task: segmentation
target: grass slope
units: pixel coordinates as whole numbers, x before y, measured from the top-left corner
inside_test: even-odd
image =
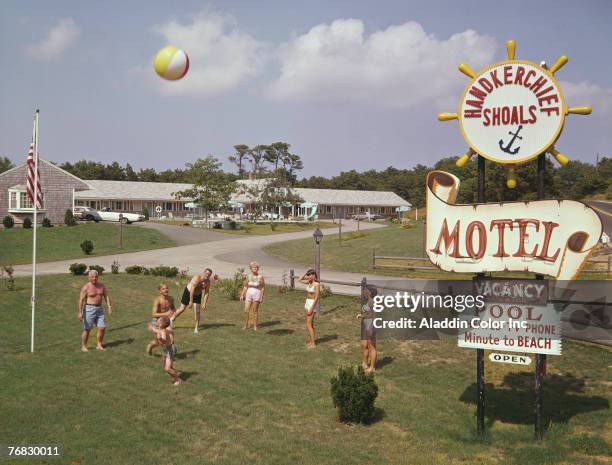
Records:
[[[106,352],[79,352],[80,324],[76,318],[76,299],[84,279],[60,275],[39,277],[36,354],[29,354],[29,280],[17,279],[17,291],[0,290],[3,323],[0,371],[2,378],[2,417],[0,435],[3,443],[40,444],[63,443],[66,457],[47,463],[135,465],[142,464],[342,464],[608,464],[611,443],[609,402],[612,395],[609,368],[612,363],[609,349],[565,341],[563,357],[549,357],[549,378],[545,381],[544,413],[553,420],[541,445],[533,442],[532,409],[533,368],[487,363],[487,437],[481,441],[475,437],[474,350],[459,349],[453,341],[380,342],[378,421],[369,426],[338,424],[331,400],[329,380],[340,365],[355,364],[359,359],[359,326],[354,317],[359,308],[355,299],[334,296],[324,300],[316,325],[320,346],[314,350],[306,350],[302,316],[303,292],[280,293],[270,286],[263,306],[260,332],[242,332],[240,303],[228,300],[215,288],[203,320],[206,329],[194,336],[188,312],[177,321],[178,368],[187,381],[176,389],[162,370],[160,357],[143,356],[150,334],[145,330],[158,280],[148,276],[102,275],[113,299],[115,313],[109,322]],[[184,282],[170,281],[171,293],[177,298]],[[28,464],[45,462],[28,459]]]
[[[37,233],[37,262],[44,262],[85,257],[79,245],[85,240],[91,240],[94,244],[94,250],[92,256],[98,256],[175,246],[174,242],[159,232],[154,230],[131,225],[123,225],[123,248],[119,249],[119,225],[106,223],[77,224],[72,227],[58,226],[51,228],[38,228]],[[12,229],[0,229],[0,264],[11,265],[31,263],[33,229],[14,228]]]

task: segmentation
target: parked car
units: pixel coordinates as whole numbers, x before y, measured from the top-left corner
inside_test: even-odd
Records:
[[[363,213],[361,214],[356,214],[352,216],[353,221],[354,220],[362,220],[375,221],[379,219],[385,219],[385,216],[380,214],[368,213]]]
[[[117,212],[111,211],[111,209],[107,207],[97,212],[102,220],[103,221],[111,221],[118,222],[120,221],[124,223],[130,224],[134,222],[145,221],[145,216],[141,214],[124,212]]]
[[[73,212],[75,219],[85,221],[93,221],[98,222],[102,220],[102,219],[98,211],[93,208],[85,206],[74,206]]]

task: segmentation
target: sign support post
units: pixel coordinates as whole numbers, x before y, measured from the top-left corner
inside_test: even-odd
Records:
[[[484,434],[485,398],[485,386],[484,363],[484,349],[479,349],[476,349],[477,389],[477,432],[480,437]],[[485,192],[485,158],[479,155],[478,158],[478,203],[486,203]],[[481,273],[478,273],[477,276],[485,276]]]
[[[535,439],[539,441],[543,439],[542,411],[543,409],[543,390],[542,383],[546,368],[546,354],[536,354],[534,392],[535,396],[534,409],[534,433]],[[538,156],[537,165],[537,196],[538,200],[544,200],[545,194],[544,184],[545,180],[546,162],[546,155],[543,153]],[[540,274],[536,274],[536,279],[542,280],[544,277]]]

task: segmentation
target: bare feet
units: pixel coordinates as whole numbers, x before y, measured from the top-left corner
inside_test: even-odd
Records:
[[[105,350],[103,346],[101,345],[103,344],[97,344],[96,349],[97,350],[103,351]]]
[[[243,329],[244,330],[248,330],[248,327],[247,326],[243,326],[242,330]]]
[[[316,348],[316,344],[312,343],[308,343],[307,346],[308,349],[312,349]]]
[[[150,343],[147,346],[146,351],[146,355],[151,356],[152,356],[152,351],[154,347],[154,344]]]
[[[175,386],[177,386],[181,384],[182,382],[183,381],[179,379],[177,380],[172,384]]]
[[[200,328],[196,327],[194,329],[194,334],[198,334],[199,333],[199,329]]]
[[[255,325],[253,328],[254,331],[257,331],[258,329],[257,325],[256,327]]]
[[[88,351],[87,347],[83,346],[81,348],[82,353],[83,352],[88,352]]]

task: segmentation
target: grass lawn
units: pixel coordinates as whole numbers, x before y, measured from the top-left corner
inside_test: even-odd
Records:
[[[407,230],[394,223],[384,228],[363,231],[359,234],[351,233],[342,233],[343,239],[340,244],[337,234],[325,236],[321,243],[321,267],[338,271],[424,278],[449,279],[471,279],[473,275],[453,273],[436,270],[419,270],[384,268],[372,268],[373,251],[379,256],[421,257],[423,245],[423,224],[420,220],[415,226]],[[267,253],[290,262],[302,264],[306,266],[312,266],[313,248],[313,242],[312,238],[307,238],[276,243],[265,246],[263,250]],[[406,266],[408,262],[400,260],[379,259],[376,265],[395,265]],[[518,272],[493,273],[494,276],[517,277],[532,277],[534,274]],[[606,279],[606,272],[600,273],[584,273],[580,274],[580,279]],[[424,258],[422,262],[409,262],[417,266],[432,266],[428,258]]]
[[[95,246],[91,256],[98,256],[175,246],[174,242],[159,232],[154,230],[131,225],[123,225],[123,248],[119,249],[119,225],[106,223],[87,223],[77,225],[72,227],[58,226],[51,228],[39,228],[37,232],[37,262],[44,262],[85,257],[79,245],[85,240],[91,240]],[[13,228],[11,229],[0,229],[0,264],[11,265],[31,263],[32,255],[32,229]]]
[[[544,412],[551,421],[542,444],[533,442],[532,407],[533,368],[487,363],[487,436],[476,439],[474,395],[475,351],[457,348],[455,341],[379,341],[378,397],[379,419],[369,426],[339,424],[331,401],[329,380],[339,366],[359,362],[359,326],[354,317],[359,308],[357,299],[335,296],[324,299],[316,325],[319,347],[307,351],[302,319],[303,291],[282,294],[270,286],[263,306],[260,332],[242,332],[240,303],[228,300],[214,288],[201,333],[193,334],[189,312],[177,321],[178,368],[187,382],[175,388],[162,370],[160,356],[146,357],[143,350],[151,336],[146,330],[157,282],[153,276],[102,275],[113,299],[115,314],[108,320],[107,351],[79,352],[80,325],[75,308],[79,288],[86,280],[65,275],[39,276],[36,354],[29,354],[29,280],[17,279],[17,291],[0,290],[4,320],[0,369],[2,377],[2,417],[0,435],[3,444],[64,444],[65,458],[46,463],[135,465],[142,464],[360,464],[609,464],[612,440],[609,404],[612,394],[610,349],[565,340],[561,357],[549,357],[549,378],[545,380]],[[170,279],[171,293],[177,298],[184,283]],[[31,460],[14,463],[44,463]]]

